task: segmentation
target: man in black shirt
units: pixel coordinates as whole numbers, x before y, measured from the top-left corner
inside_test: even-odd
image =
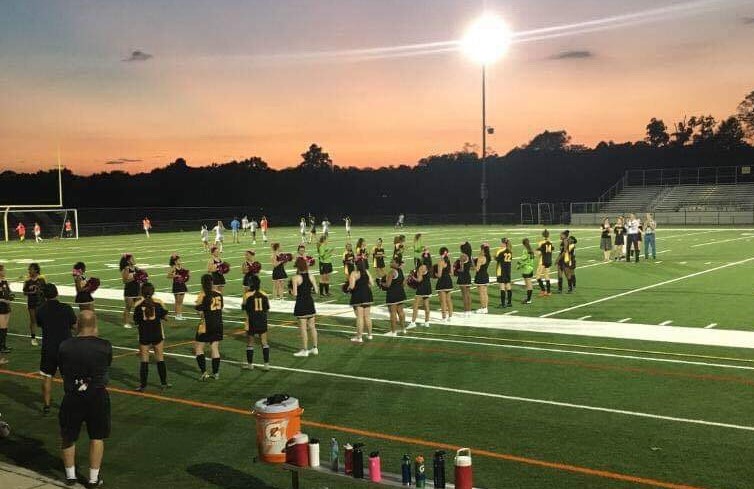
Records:
[[[78,323],[79,332],[77,337],[69,338],[60,344],[58,358],[65,391],[59,414],[62,443],[62,456],[65,468],[67,483],[76,482],[75,467],[75,446],[82,424],[86,422],[90,445],[89,449],[90,467],[87,487],[94,487],[102,484],[99,475],[104,449],[104,439],[109,437],[111,424],[110,415],[110,400],[106,387],[109,380],[109,367],[112,361],[112,346],[109,341],[97,337],[98,333],[95,313],[89,309],[80,312]]]
[[[37,308],[37,324],[42,328],[43,338],[40,365],[40,373],[43,377],[42,390],[44,403],[43,408],[43,414],[49,414],[50,409],[52,380],[58,369],[58,348],[63,341],[70,338],[77,322],[76,316],[71,306],[59,302],[57,289],[54,284],[48,283],[43,286],[42,291],[46,301]]]

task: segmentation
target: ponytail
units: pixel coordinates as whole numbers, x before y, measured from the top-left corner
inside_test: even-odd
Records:
[[[153,300],[153,296],[155,291],[154,285],[149,282],[145,282],[141,287],[141,294],[143,297],[144,315],[147,319],[155,316],[155,304]]]
[[[201,278],[201,284],[202,290],[204,294],[203,302],[203,306],[208,307],[210,302],[212,298],[213,286],[213,280],[211,274],[204,274]]]

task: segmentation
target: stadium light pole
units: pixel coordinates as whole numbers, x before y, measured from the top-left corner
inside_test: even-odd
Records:
[[[482,218],[483,224],[487,224],[487,203],[488,193],[486,169],[486,160],[487,154],[486,141],[488,130],[491,135],[495,131],[486,124],[486,66],[501,58],[507,51],[511,42],[512,33],[507,24],[499,17],[490,13],[484,13],[471,24],[461,42],[462,49],[467,56],[481,65],[482,71],[481,101],[482,135],[482,154],[481,158],[482,176],[480,187]]]

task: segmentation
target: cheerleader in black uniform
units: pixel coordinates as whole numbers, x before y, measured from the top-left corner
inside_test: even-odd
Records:
[[[373,265],[377,277],[380,278],[384,277],[386,273],[385,268],[385,252],[382,238],[378,238],[377,242],[372,251]]]
[[[367,269],[369,268],[367,247],[366,242],[364,238],[358,238],[354,251],[356,260],[357,259],[362,256],[366,261],[364,265]]]
[[[316,311],[313,296],[313,292],[316,288],[316,284],[313,277],[309,274],[308,264],[306,259],[299,257],[295,262],[297,273],[291,280],[291,293],[295,297],[294,316],[298,319],[302,343],[302,349],[292,355],[299,357],[307,357],[310,355],[318,356],[318,336],[315,323]],[[309,341],[309,336],[311,336],[312,349],[308,349]]]
[[[453,314],[453,304],[450,296],[453,286],[451,275],[451,262],[449,256],[449,251],[447,247],[441,247],[439,251],[440,255],[440,259],[436,265],[437,269],[436,276],[437,277],[436,288],[440,301],[442,318],[443,322],[450,322]]]
[[[86,271],[86,265],[82,262],[78,262],[74,264],[72,273],[76,292],[74,303],[79,306],[79,310],[94,310],[94,300],[86,285],[87,283],[87,279],[85,275]]]
[[[124,297],[125,305],[123,315],[124,328],[131,329],[132,325],[130,324],[131,312],[135,303],[140,297],[140,284],[136,281],[135,276],[137,269],[135,265],[135,261],[133,255],[127,253],[121,256],[119,265],[121,273],[121,277],[124,284]]]
[[[31,341],[31,346],[38,346],[38,342],[36,338],[36,328],[37,324],[36,313],[38,307],[43,303],[44,299],[42,291],[46,282],[45,278],[41,274],[40,266],[36,263],[31,263],[28,267],[28,275],[23,285],[23,292],[27,299],[27,308],[29,316],[29,325]]]
[[[201,372],[200,380],[205,380],[209,378],[219,379],[220,357],[220,343],[223,339],[223,317],[224,297],[214,287],[211,274],[206,274],[201,277],[201,291],[197,296],[195,308],[200,313],[200,321],[196,332],[194,348],[197,363]],[[212,365],[212,374],[206,373],[206,365],[205,348],[208,344],[210,346]]]
[[[404,252],[405,244],[405,239],[406,239],[405,235],[401,234],[402,235],[395,236],[393,240],[394,244],[393,255],[392,254],[393,259],[400,256],[402,262]]]
[[[355,270],[349,275],[348,290],[351,296],[349,302],[353,309],[356,317],[357,332],[356,336],[352,337],[351,341],[355,343],[362,343],[364,330],[366,328],[367,335],[367,339],[371,340],[373,338],[372,333],[371,306],[373,303],[373,295],[371,290],[372,280],[367,268],[368,257],[362,255],[357,257]]]
[[[385,334],[385,336],[397,336],[398,332],[398,325],[400,322],[400,329],[402,333],[406,334],[406,329],[404,307],[404,303],[407,297],[404,287],[405,278],[402,269],[402,256],[396,255],[392,260],[390,266],[390,270],[382,280],[383,287],[386,291],[386,304],[389,308],[391,325],[391,332]]]
[[[149,364],[150,349],[153,347],[162,389],[172,387],[167,382],[167,371],[163,355],[164,339],[164,332],[163,323],[168,313],[162,302],[158,299],[154,299],[154,286],[147,281],[141,288],[142,299],[137,302],[134,307],[134,323],[138,326],[139,340],[140,368],[140,386],[135,390],[142,392],[146,389],[147,383]]]
[[[0,264],[0,355],[6,354],[10,352],[6,342],[11,309],[10,304],[14,298],[14,297],[6,278],[4,265]],[[6,357],[0,356],[0,364],[8,363]]]
[[[343,255],[343,261],[345,277],[349,277],[351,273],[355,268],[355,257],[353,249],[351,243],[346,243],[345,248]]]
[[[172,291],[175,301],[175,319],[180,321],[184,320],[182,313],[185,294],[187,293],[187,287],[186,282],[189,277],[189,271],[183,268],[182,262],[180,256],[176,254],[172,254],[169,260],[170,269],[166,277],[172,281]]]
[[[221,273],[224,263],[224,262],[220,255],[221,251],[216,245],[211,248],[211,255],[208,261],[207,270],[212,276],[213,285],[218,292],[222,295],[226,281],[223,273]]]
[[[469,242],[465,241],[460,247],[461,254],[458,260],[457,284],[461,291],[464,310],[464,316],[468,317],[471,313],[471,295],[470,291],[472,282],[470,270],[472,265],[471,257],[472,253],[472,248]]]
[[[421,262],[415,271],[417,286],[413,306],[412,319],[407,329],[412,329],[416,327],[416,321],[420,303],[425,313],[424,327],[429,327],[430,311],[431,281],[430,272],[432,266],[431,257],[425,248]]]
[[[244,256],[244,261],[241,268],[244,275],[243,280],[243,286],[244,294],[250,290],[250,285],[254,277],[258,278],[258,274],[261,269],[261,265],[256,260],[256,255],[254,250],[246,250]]]
[[[272,251],[271,258],[271,262],[273,269],[272,277],[273,281],[273,299],[278,298],[276,299],[283,300],[284,298],[284,293],[285,281],[287,278],[287,274],[285,270],[285,263],[287,263],[285,255],[280,252],[280,243],[274,243],[270,246]]]
[[[475,273],[474,282],[477,286],[479,292],[480,308],[476,310],[476,313],[481,314],[487,314],[489,301],[488,294],[489,276],[488,271],[488,267],[491,261],[490,249],[488,244],[485,243],[480,246],[480,252],[476,259]]]

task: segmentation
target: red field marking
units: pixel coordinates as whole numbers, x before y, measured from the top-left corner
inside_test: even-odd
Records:
[[[472,448],[473,453],[490,458],[595,477],[666,489],[703,489],[702,487],[668,482],[625,474],[567,464]],[[456,450],[462,447],[445,443],[430,441],[422,439],[371,431],[312,421],[301,420],[302,425],[364,436],[370,438],[422,446],[438,449]],[[183,398],[133,391],[115,387],[108,387],[108,391],[126,395],[201,408],[222,412],[227,412],[252,417],[250,410],[192,400]],[[4,374],[26,378],[35,378],[30,374],[0,368],[0,374]],[[56,382],[63,382],[59,378]]]

